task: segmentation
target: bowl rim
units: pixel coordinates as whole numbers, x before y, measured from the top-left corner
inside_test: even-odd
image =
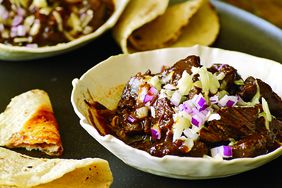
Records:
[[[109,57],[109,58],[99,63],[88,70],[79,78],[75,78],[72,82],[73,88],[71,95],[71,102],[75,112],[80,119],[80,123],[85,130],[97,141],[113,154],[126,163],[128,163],[114,153],[108,148],[104,145],[115,143],[113,144],[119,144],[127,150],[135,153],[142,156],[148,160],[155,162],[163,163],[167,161],[176,162],[185,162],[208,163],[214,165],[228,166],[229,165],[257,163],[260,164],[245,170],[235,173],[236,174],[255,168],[275,159],[282,155],[282,146],[266,154],[261,155],[254,157],[241,158],[237,158],[229,160],[220,159],[209,157],[183,157],[171,155],[166,155],[162,157],[156,157],[151,155],[145,151],[134,148],[128,145],[119,139],[112,135],[107,135],[103,136],[99,134],[95,127],[91,124],[78,108],[76,102],[75,98],[75,94],[78,89],[80,82],[84,79],[93,71],[98,67],[103,66],[103,64],[109,63],[117,58],[125,56],[129,56],[133,58],[140,55],[169,50],[188,49],[198,48],[201,49],[212,49],[218,51],[223,51],[228,53],[237,54],[242,54],[245,56],[250,56],[272,64],[278,65],[282,67],[282,65],[275,61],[251,55],[245,53],[217,48],[206,47],[205,46],[196,45],[191,47],[167,48],[135,53],[131,54],[121,54]],[[212,176],[210,177],[194,177],[191,179],[202,179],[215,178]],[[233,175],[233,174],[228,174],[221,176],[215,176],[217,177],[221,177]],[[175,178],[189,179],[186,177],[177,177]],[[133,166],[137,169],[139,167]],[[175,177],[173,174],[170,178],[171,177]]]

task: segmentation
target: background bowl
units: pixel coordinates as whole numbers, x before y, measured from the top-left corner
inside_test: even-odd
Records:
[[[238,72],[244,79],[250,75],[261,79],[270,85],[275,92],[280,96],[282,95],[282,86],[280,83],[282,69],[282,65],[274,61],[256,57],[238,52],[200,46],[195,46],[188,48],[177,48],[165,49],[143,52],[127,55],[124,54],[111,57],[95,66],[84,74],[80,79],[73,79],[73,89],[71,99],[72,104],[77,115],[79,116],[82,127],[101,144],[125,163],[140,170],[154,174],[169,177],[184,179],[205,179],[229,176],[253,169],[262,165],[278,157],[282,154],[282,147],[281,147],[270,153],[253,158],[241,158],[229,160],[222,160],[211,158],[199,158],[187,157],[167,156],[160,158],[151,156],[147,152],[133,148],[111,135],[101,136],[91,124],[88,117],[88,107],[84,101],[87,100],[94,100],[98,101],[110,109],[114,109],[116,106],[120,97],[123,86],[130,78],[138,72],[144,72],[149,69],[153,72],[160,72],[162,65],[171,66],[178,60],[186,57],[189,55],[198,55],[201,59],[201,64],[208,66],[215,63],[223,63],[228,64],[236,68]]]
[[[56,45],[52,46],[40,47],[36,48],[32,48],[16,46],[10,46],[0,43],[0,59],[3,60],[14,60],[12,61],[21,60],[26,60],[37,59],[56,55],[73,50],[81,46],[86,44],[99,36],[109,29],[113,27],[117,21],[121,14],[125,8],[129,0],[115,0],[115,9],[113,13],[109,19],[95,31],[87,35],[81,37],[72,41],[65,43],[60,43]]]

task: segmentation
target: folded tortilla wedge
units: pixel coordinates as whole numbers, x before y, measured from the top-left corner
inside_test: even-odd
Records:
[[[58,128],[58,124],[55,118],[54,114],[48,94],[45,91],[36,89],[37,90],[32,90],[19,95],[13,98],[8,106],[4,112],[0,114],[0,146],[5,146],[9,148],[14,148],[21,147],[25,148],[29,150],[35,149],[40,150],[51,156],[61,156],[63,149],[62,144]]]
[[[87,188],[91,187],[100,188],[105,188],[110,186],[113,180],[112,174],[108,162],[105,160],[97,158],[88,158],[79,160],[69,159],[51,159],[35,158],[20,154],[5,148],[0,147],[0,188],[6,188],[19,187],[48,188],[52,187],[57,188]]]
[[[153,10],[149,7],[145,6],[140,6],[132,10],[129,6],[133,6],[142,0],[134,0],[136,1],[131,1],[113,30],[113,35],[118,44],[120,45],[124,53],[130,53],[161,48],[170,47],[192,46],[196,44],[205,45],[209,45],[214,42],[219,32],[220,26],[218,17],[215,10],[207,0],[189,0],[167,6],[166,7],[165,11],[158,9]],[[141,12],[151,12],[155,11],[155,17],[148,15],[145,21],[141,22],[142,17],[138,16]],[[163,4],[161,3],[155,6],[163,6]],[[134,28],[132,26],[134,22]]]

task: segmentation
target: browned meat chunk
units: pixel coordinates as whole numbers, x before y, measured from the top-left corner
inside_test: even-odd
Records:
[[[163,99],[159,99],[155,102],[153,107],[155,108],[155,117],[153,122],[158,123],[160,127],[160,128],[165,130],[170,129],[173,123],[173,121],[172,116],[174,112],[171,105],[169,100],[166,98],[161,98]]]
[[[188,56],[187,58],[180,60],[174,64],[171,68],[170,68],[165,71],[168,72],[168,73],[174,71],[174,74],[172,80],[174,82],[178,80],[179,80],[182,75],[182,73],[186,70],[188,74],[192,74],[192,67],[200,67],[200,58],[197,56]]]
[[[282,102],[280,97],[274,92],[273,91],[271,87],[266,83],[259,79],[257,79],[257,83],[258,83],[260,89],[260,93],[263,98],[268,102],[268,105],[272,114],[275,116],[276,116],[277,119],[282,120]]]
[[[270,152],[276,148],[279,147],[279,143],[276,142],[282,142],[281,138],[282,132],[282,122],[278,120],[274,119],[270,124],[269,126],[269,130],[266,129],[264,121],[265,121],[264,118],[259,118],[256,123],[257,127],[258,128],[256,133],[245,137],[234,144],[233,149],[233,156],[234,158],[245,157],[253,157],[264,154]]]
[[[248,102],[252,100],[252,99],[255,95],[257,91],[256,79],[252,77],[248,77],[244,82],[244,85],[240,87],[240,91],[238,93],[241,98],[246,102]]]
[[[222,119],[218,120],[214,120],[207,123],[207,128],[201,129],[200,134],[200,138],[205,141],[215,143],[215,142],[219,142],[228,141],[230,137],[231,138],[239,139],[240,138],[251,134],[255,132],[256,128],[256,121],[259,111],[259,107],[258,106],[254,107],[240,107],[224,108],[219,110],[218,112]]]

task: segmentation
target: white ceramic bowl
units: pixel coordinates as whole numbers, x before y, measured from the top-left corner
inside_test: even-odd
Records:
[[[90,95],[95,100],[100,102],[110,109],[114,109],[116,106],[122,91],[122,86],[129,80],[130,76],[134,75],[138,72],[144,72],[149,69],[153,72],[160,72],[162,65],[172,65],[177,61],[189,55],[198,55],[201,59],[201,63],[207,66],[216,63],[225,63],[235,67],[244,79],[250,75],[263,80],[268,83],[279,96],[282,96],[281,74],[282,70],[282,65],[273,61],[237,52],[199,46],[195,46],[188,48],[178,48],[166,49],[137,53],[129,55],[120,55],[111,57],[95,66],[84,74],[80,79],[73,79],[73,89],[71,99],[72,104],[77,115],[79,116],[82,127],[102,145],[127,164],[143,171],[158,175],[169,177],[184,179],[205,179],[229,176],[253,169],[262,165],[278,157],[282,154],[282,147],[281,147],[270,153],[253,158],[243,158],[228,160],[222,160],[211,158],[199,158],[187,157],[167,156],[160,158],[152,156],[144,151],[136,149],[126,144],[120,140],[110,135],[101,136],[88,120],[88,107],[83,100],[90,100]]]
[[[109,29],[113,27],[117,21],[121,14],[125,8],[129,0],[115,0],[115,9],[113,13],[109,19],[95,31],[87,35],[81,37],[72,41],[65,43],[61,43],[53,46],[49,46],[36,48],[32,48],[16,46],[10,46],[0,43],[0,59],[3,60],[28,60],[42,58],[57,55],[77,48],[91,41],[99,36]]]

